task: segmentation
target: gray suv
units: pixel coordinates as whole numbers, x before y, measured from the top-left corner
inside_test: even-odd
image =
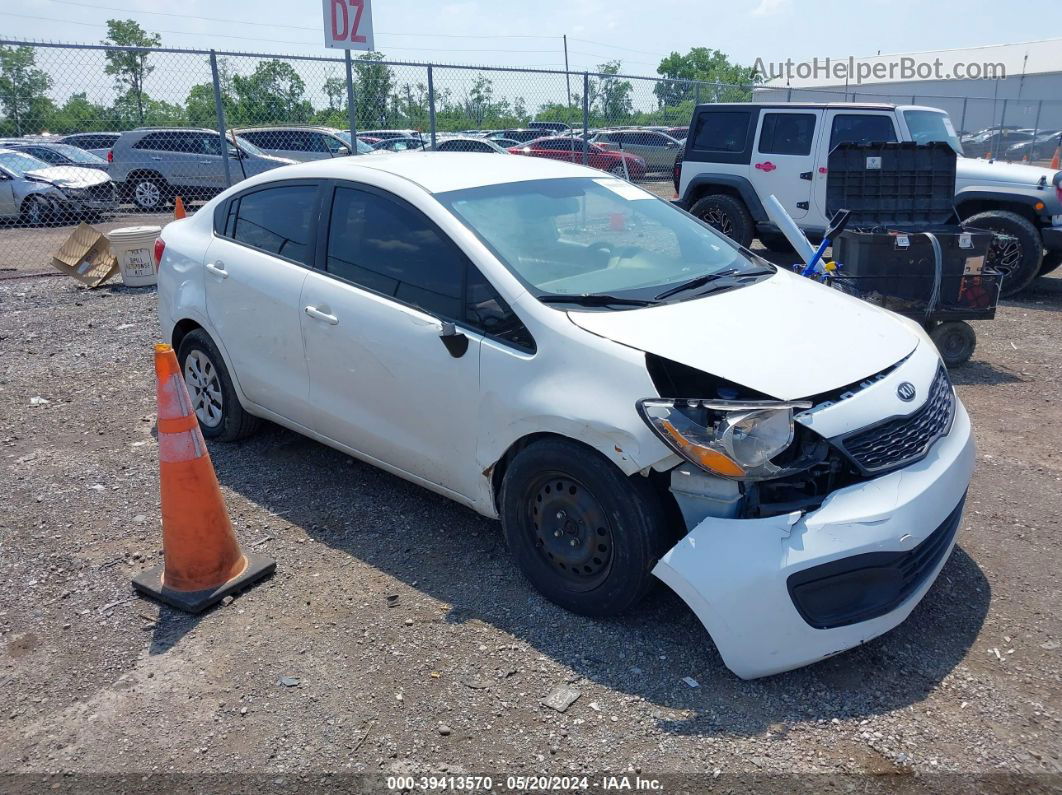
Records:
[[[140,209],[149,211],[162,209],[178,195],[186,199],[208,199],[228,187],[225,176],[221,137],[217,132],[205,129],[142,128],[122,133],[108,155],[110,176],[122,186],[123,197],[131,201]],[[237,136],[235,144],[230,140],[224,142],[228,149],[230,175],[233,182],[295,161],[268,155],[249,142]]]

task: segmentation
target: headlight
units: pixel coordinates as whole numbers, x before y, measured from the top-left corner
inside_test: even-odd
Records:
[[[65,187],[60,189],[68,198],[77,199],[84,197],[87,193],[86,188],[77,188]]]
[[[651,398],[638,402],[639,413],[655,433],[678,454],[710,473],[733,479],[756,480],[778,476],[784,470],[770,461],[789,447],[794,437],[793,410],[811,408],[811,401],[743,401],[668,399]]]

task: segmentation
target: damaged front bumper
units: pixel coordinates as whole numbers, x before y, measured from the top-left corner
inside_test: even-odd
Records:
[[[905,468],[834,492],[815,511],[756,519],[708,518],[696,525],[654,568],[654,573],[683,598],[706,627],[728,668],[745,680],[803,666],[861,644],[901,624],[929,589],[951,552],[965,494],[974,466],[974,444],[968,415],[958,400],[951,432],[937,442],[924,459]]]

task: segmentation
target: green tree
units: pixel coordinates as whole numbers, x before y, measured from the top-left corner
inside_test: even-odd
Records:
[[[703,47],[694,47],[685,55],[674,52],[662,59],[657,69],[657,73],[672,80],[693,81],[728,84],[718,89],[713,86],[702,87],[701,101],[738,101],[750,99],[752,86],[762,81],[753,68],[734,63],[721,51]],[[660,82],[653,88],[661,107],[678,104],[695,97],[696,90],[695,86],[680,82]]]
[[[388,115],[390,100],[394,85],[394,77],[391,68],[379,62],[385,57],[381,52],[367,52],[357,57],[354,62],[355,78],[355,91],[357,110],[356,116],[358,129],[369,129],[389,126]]]
[[[598,114],[606,125],[626,123],[633,110],[632,94],[633,86],[630,81],[619,79],[613,76],[619,74],[621,67],[621,61],[615,60],[597,65],[596,69],[602,76],[589,81],[589,92],[591,112]]]
[[[0,102],[5,118],[0,128],[7,134],[21,135],[41,131],[54,111],[54,104],[46,93],[52,86],[52,78],[45,72],[35,66],[35,52],[32,47],[22,46],[16,48],[0,47]]]
[[[66,133],[108,130],[117,126],[113,119],[113,112],[111,108],[90,101],[85,92],[72,94],[63,105],[55,110],[49,121],[49,129],[56,133]]]
[[[346,83],[343,78],[332,76],[325,79],[322,89],[327,97],[328,105],[328,110],[336,112],[344,110],[345,105]]]
[[[240,123],[250,124],[273,123],[307,123],[313,114],[312,104],[305,98],[305,83],[289,62],[273,59],[259,63],[253,73],[247,77],[236,75],[231,78],[235,99],[235,115]]]
[[[143,126],[145,117],[144,111],[145,103],[144,80],[155,68],[148,64],[149,53],[142,50],[106,50],[105,55],[106,61],[105,72],[115,78],[116,89],[120,96],[128,96],[135,106],[137,122]],[[134,20],[107,19],[108,36],[102,43],[123,47],[138,47],[145,48],[158,47],[161,43],[161,37],[157,34],[148,33]]]
[[[193,85],[185,101],[185,114],[189,125],[214,129],[217,125],[216,107],[212,82]],[[218,68],[219,84],[226,124],[230,126],[238,123],[236,101],[233,95],[233,71],[227,59],[218,58]]]

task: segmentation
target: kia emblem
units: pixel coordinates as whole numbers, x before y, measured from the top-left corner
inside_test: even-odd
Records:
[[[905,381],[899,384],[897,388],[897,395],[903,402],[910,402],[916,397],[916,390],[913,384]]]

